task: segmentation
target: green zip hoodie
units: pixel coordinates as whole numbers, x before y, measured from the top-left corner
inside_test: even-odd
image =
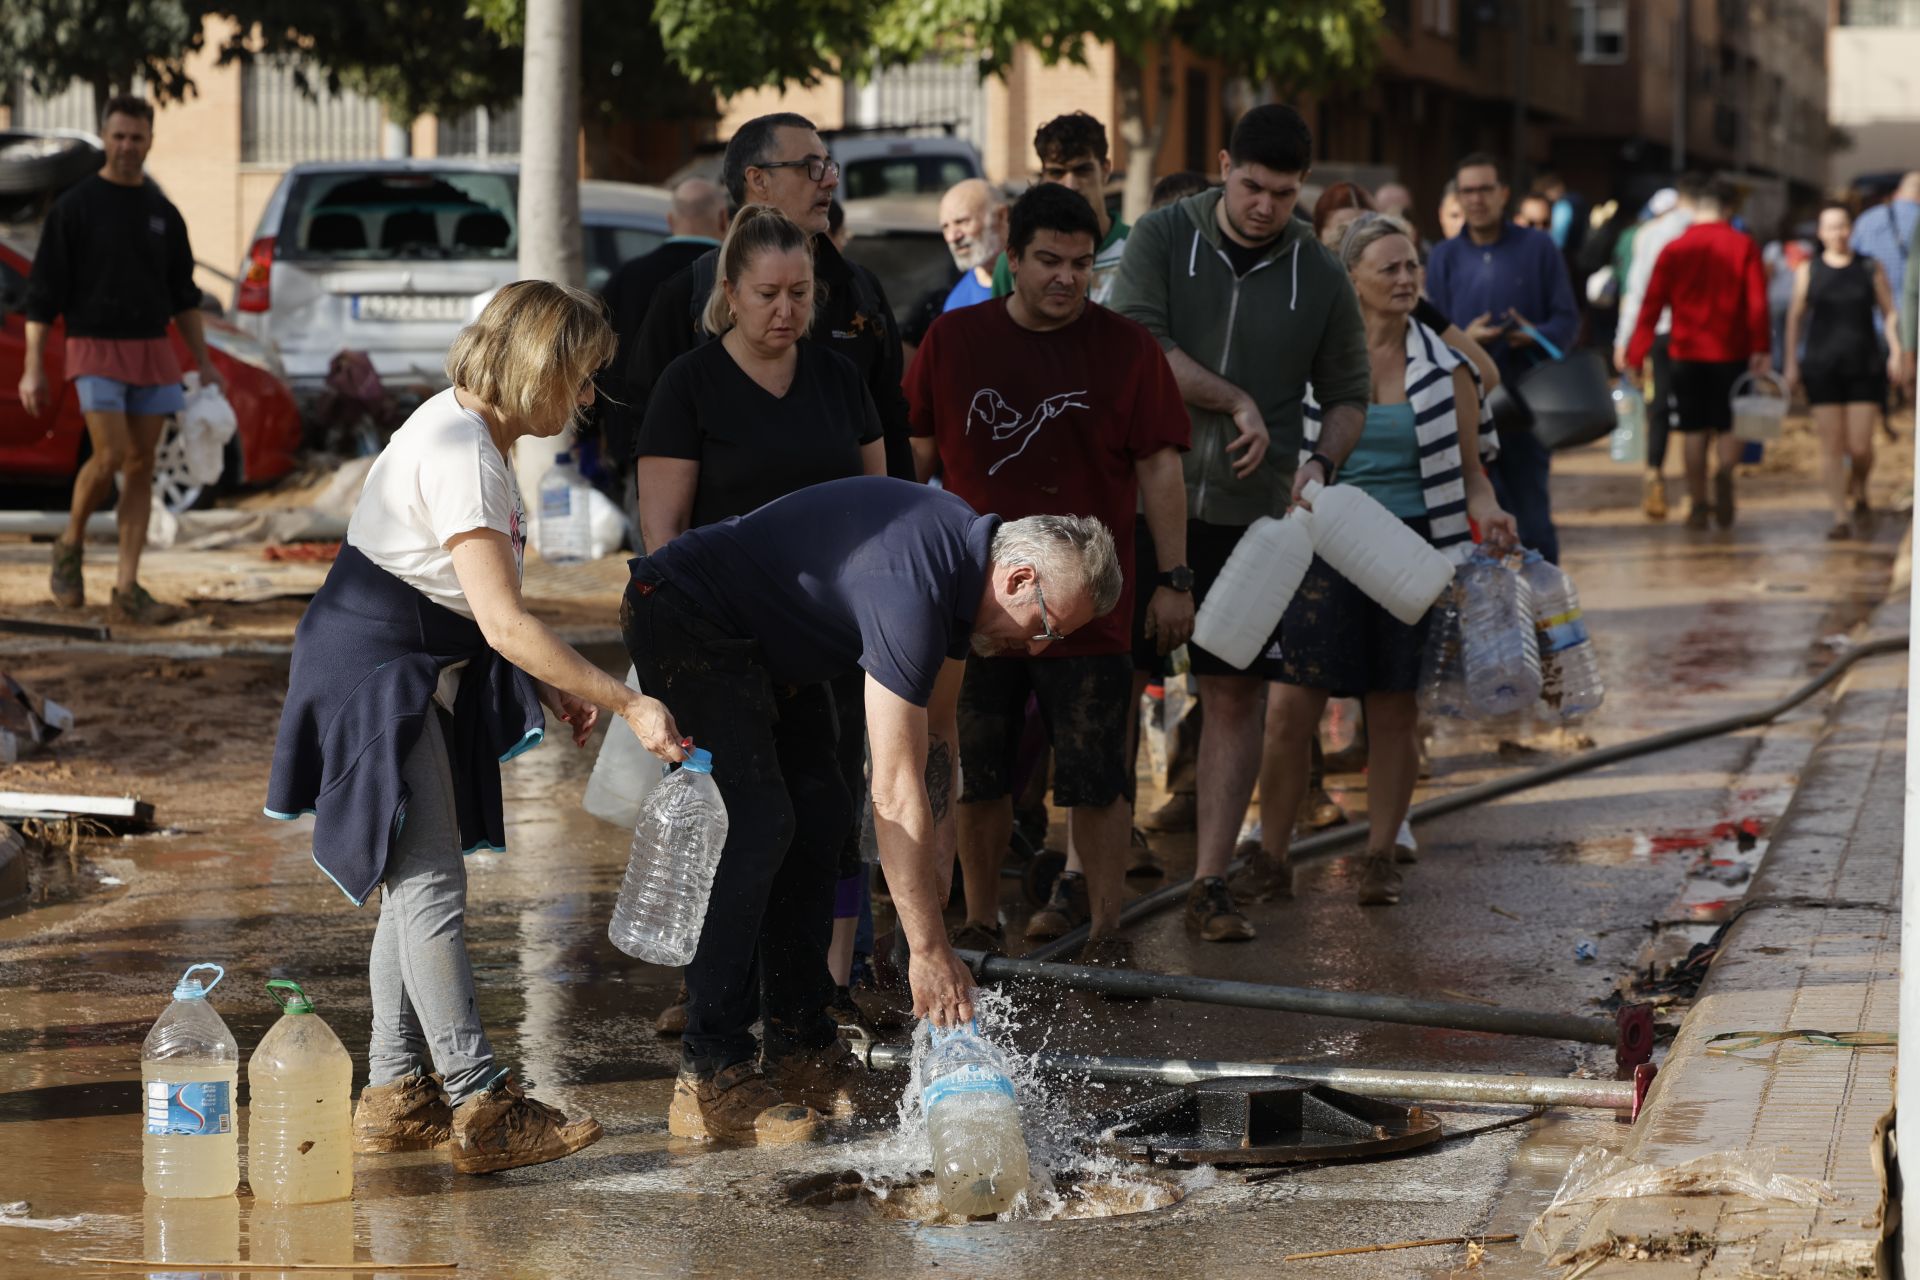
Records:
[[[1322,406],[1368,403],[1370,374],[1364,326],[1349,277],[1303,221],[1291,218],[1268,251],[1245,276],[1237,279],[1223,250],[1215,211],[1224,194],[1216,189],[1146,214],[1131,230],[1111,300],[1112,308],[1151,329],[1165,350],[1178,349],[1210,371],[1250,393],[1270,431],[1270,447],[1260,468],[1249,478],[1236,477],[1226,446],[1238,434],[1230,415],[1190,405],[1193,448],[1183,456],[1189,518],[1236,527],[1286,512],[1303,437],[1302,397],[1310,381]]]

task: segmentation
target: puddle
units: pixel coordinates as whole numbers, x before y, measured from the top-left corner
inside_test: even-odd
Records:
[[[1183,1189],[1170,1180],[1118,1168],[1108,1173],[1055,1175],[1051,1187],[1036,1194],[1031,1187],[1001,1219],[970,1219],[949,1213],[940,1202],[932,1173],[902,1178],[874,1176],[851,1170],[815,1174],[788,1182],[783,1189],[787,1205],[857,1220],[901,1221],[936,1226],[960,1226],[992,1220],[1054,1221],[1111,1218],[1152,1212],[1175,1205],[1185,1196]]]

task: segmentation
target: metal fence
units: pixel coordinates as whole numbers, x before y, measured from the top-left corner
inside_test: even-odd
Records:
[[[296,63],[278,59],[252,59],[243,66],[241,81],[241,162],[265,165],[288,165],[305,161],[365,159],[381,156],[385,113],[378,101],[346,89],[336,94],[327,92],[322,72],[308,69],[311,95],[298,87]]]
[[[96,117],[92,85],[78,80],[73,81],[64,92],[50,96],[34,93],[23,77],[16,85],[12,99],[14,106],[12,117],[15,127],[31,130],[71,129],[97,133],[100,123]],[[140,92],[140,86],[136,85],[134,92]]]
[[[848,83],[846,97],[846,119],[850,125],[870,127],[883,126],[953,125],[957,135],[980,147],[986,134],[986,92],[974,65],[927,59],[911,65],[885,69],[865,83]]]
[[[443,156],[501,159],[517,159],[520,148],[521,114],[518,102],[508,107],[496,109],[480,108],[452,119],[440,118],[437,134],[437,154]]]

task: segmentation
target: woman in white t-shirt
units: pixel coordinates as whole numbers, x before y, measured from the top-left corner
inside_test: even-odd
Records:
[[[525,608],[520,594],[525,517],[509,458],[517,438],[557,436],[594,397],[593,374],[613,357],[616,342],[597,299],[582,291],[540,281],[520,281],[503,288],[448,352],[450,388],[421,404],[373,465],[349,527],[347,543],[375,566],[477,625],[487,648],[535,680],[540,702],[571,727],[575,745],[584,745],[602,706],[624,717],[647,749],[667,760],[684,758],[671,716],[659,701],[635,692],[579,655]],[[479,1018],[464,936],[465,878],[459,805],[448,747],[460,725],[453,715],[465,661],[443,665],[419,739],[404,759],[405,810],[381,875],[382,905],[370,965],[373,1011],[368,1083],[355,1114],[356,1151],[393,1151],[450,1145],[456,1171],[481,1173],[559,1158],[596,1141],[602,1130],[589,1116],[572,1118],[527,1097],[508,1071],[496,1065]]]

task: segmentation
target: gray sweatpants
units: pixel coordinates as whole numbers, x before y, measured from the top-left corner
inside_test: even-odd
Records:
[[[449,1101],[455,1105],[486,1087],[497,1074],[491,1049],[480,1020],[464,929],[467,879],[456,819],[451,771],[439,709],[428,713],[420,738],[403,764],[402,777],[409,793],[404,822],[390,854],[370,961],[372,1025],[369,1053],[369,1085],[383,1085],[438,1069]]]

